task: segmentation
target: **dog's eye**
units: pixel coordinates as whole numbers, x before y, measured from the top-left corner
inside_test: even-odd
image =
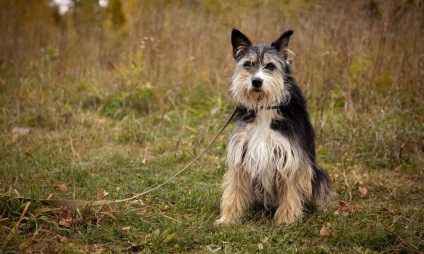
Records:
[[[248,67],[252,67],[253,66],[253,62],[251,61],[246,61],[243,65],[243,67],[246,67],[244,68]]]
[[[276,67],[274,63],[269,63],[265,66],[265,70],[266,69],[271,71],[275,69]]]

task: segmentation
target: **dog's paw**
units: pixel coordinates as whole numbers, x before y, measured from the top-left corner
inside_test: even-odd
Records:
[[[214,226],[218,226],[225,225],[223,221],[220,219],[216,220],[215,220],[213,224]]]
[[[225,218],[221,217],[221,218],[215,221],[214,224],[216,226],[223,226],[233,224],[239,224],[239,222],[238,221],[227,218]]]
[[[284,224],[289,225],[293,224],[297,222],[301,216],[301,214],[297,214],[286,210],[281,209],[277,209],[277,210],[274,216],[274,222],[278,225]]]

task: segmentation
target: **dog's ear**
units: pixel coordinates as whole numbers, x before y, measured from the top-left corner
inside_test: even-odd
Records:
[[[289,30],[287,31],[286,31],[274,42],[270,45],[273,47],[282,54],[285,59],[287,59],[288,55],[288,45],[290,36],[293,34],[293,30]]]
[[[234,59],[236,59],[239,53],[244,49],[252,45],[251,41],[242,33],[238,30],[233,28],[231,36],[231,41],[233,49],[233,55]]]

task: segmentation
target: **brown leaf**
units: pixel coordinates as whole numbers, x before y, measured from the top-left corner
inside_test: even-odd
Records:
[[[145,216],[149,214],[150,213],[146,210],[144,209],[137,212],[138,215]]]
[[[347,211],[347,206],[346,202],[340,200],[339,202],[338,200],[338,210],[336,211],[343,212]]]
[[[61,218],[58,224],[65,227],[70,227],[73,220],[71,217],[67,217],[65,218]]]
[[[112,213],[108,212],[101,212],[101,214],[104,214],[111,218],[111,219],[116,220],[117,219]]]
[[[327,224],[323,224],[321,230],[320,228],[319,236],[322,237],[326,237],[331,235],[331,223],[325,223]]]
[[[358,192],[361,197],[365,197],[367,195],[368,191],[364,186],[360,185],[358,187]]]
[[[33,238],[34,237],[30,237],[26,238],[23,242],[22,240],[22,243],[20,243],[19,248],[20,251],[24,251],[26,249],[31,245],[36,242]]]
[[[98,187],[97,194],[97,198],[100,200],[105,199],[103,198],[109,194],[109,193],[104,190],[100,187]]]
[[[59,190],[63,192],[67,192],[68,190],[68,184],[66,182],[63,182],[59,183],[53,185],[59,189]]]
[[[166,204],[162,210],[162,212],[165,212],[170,210],[171,208],[171,207],[167,205]]]

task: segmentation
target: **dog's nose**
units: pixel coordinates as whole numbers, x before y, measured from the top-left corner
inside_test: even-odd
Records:
[[[252,82],[252,86],[255,88],[260,88],[262,86],[263,80],[260,78],[256,78],[258,77],[254,78],[253,78],[251,82]]]

